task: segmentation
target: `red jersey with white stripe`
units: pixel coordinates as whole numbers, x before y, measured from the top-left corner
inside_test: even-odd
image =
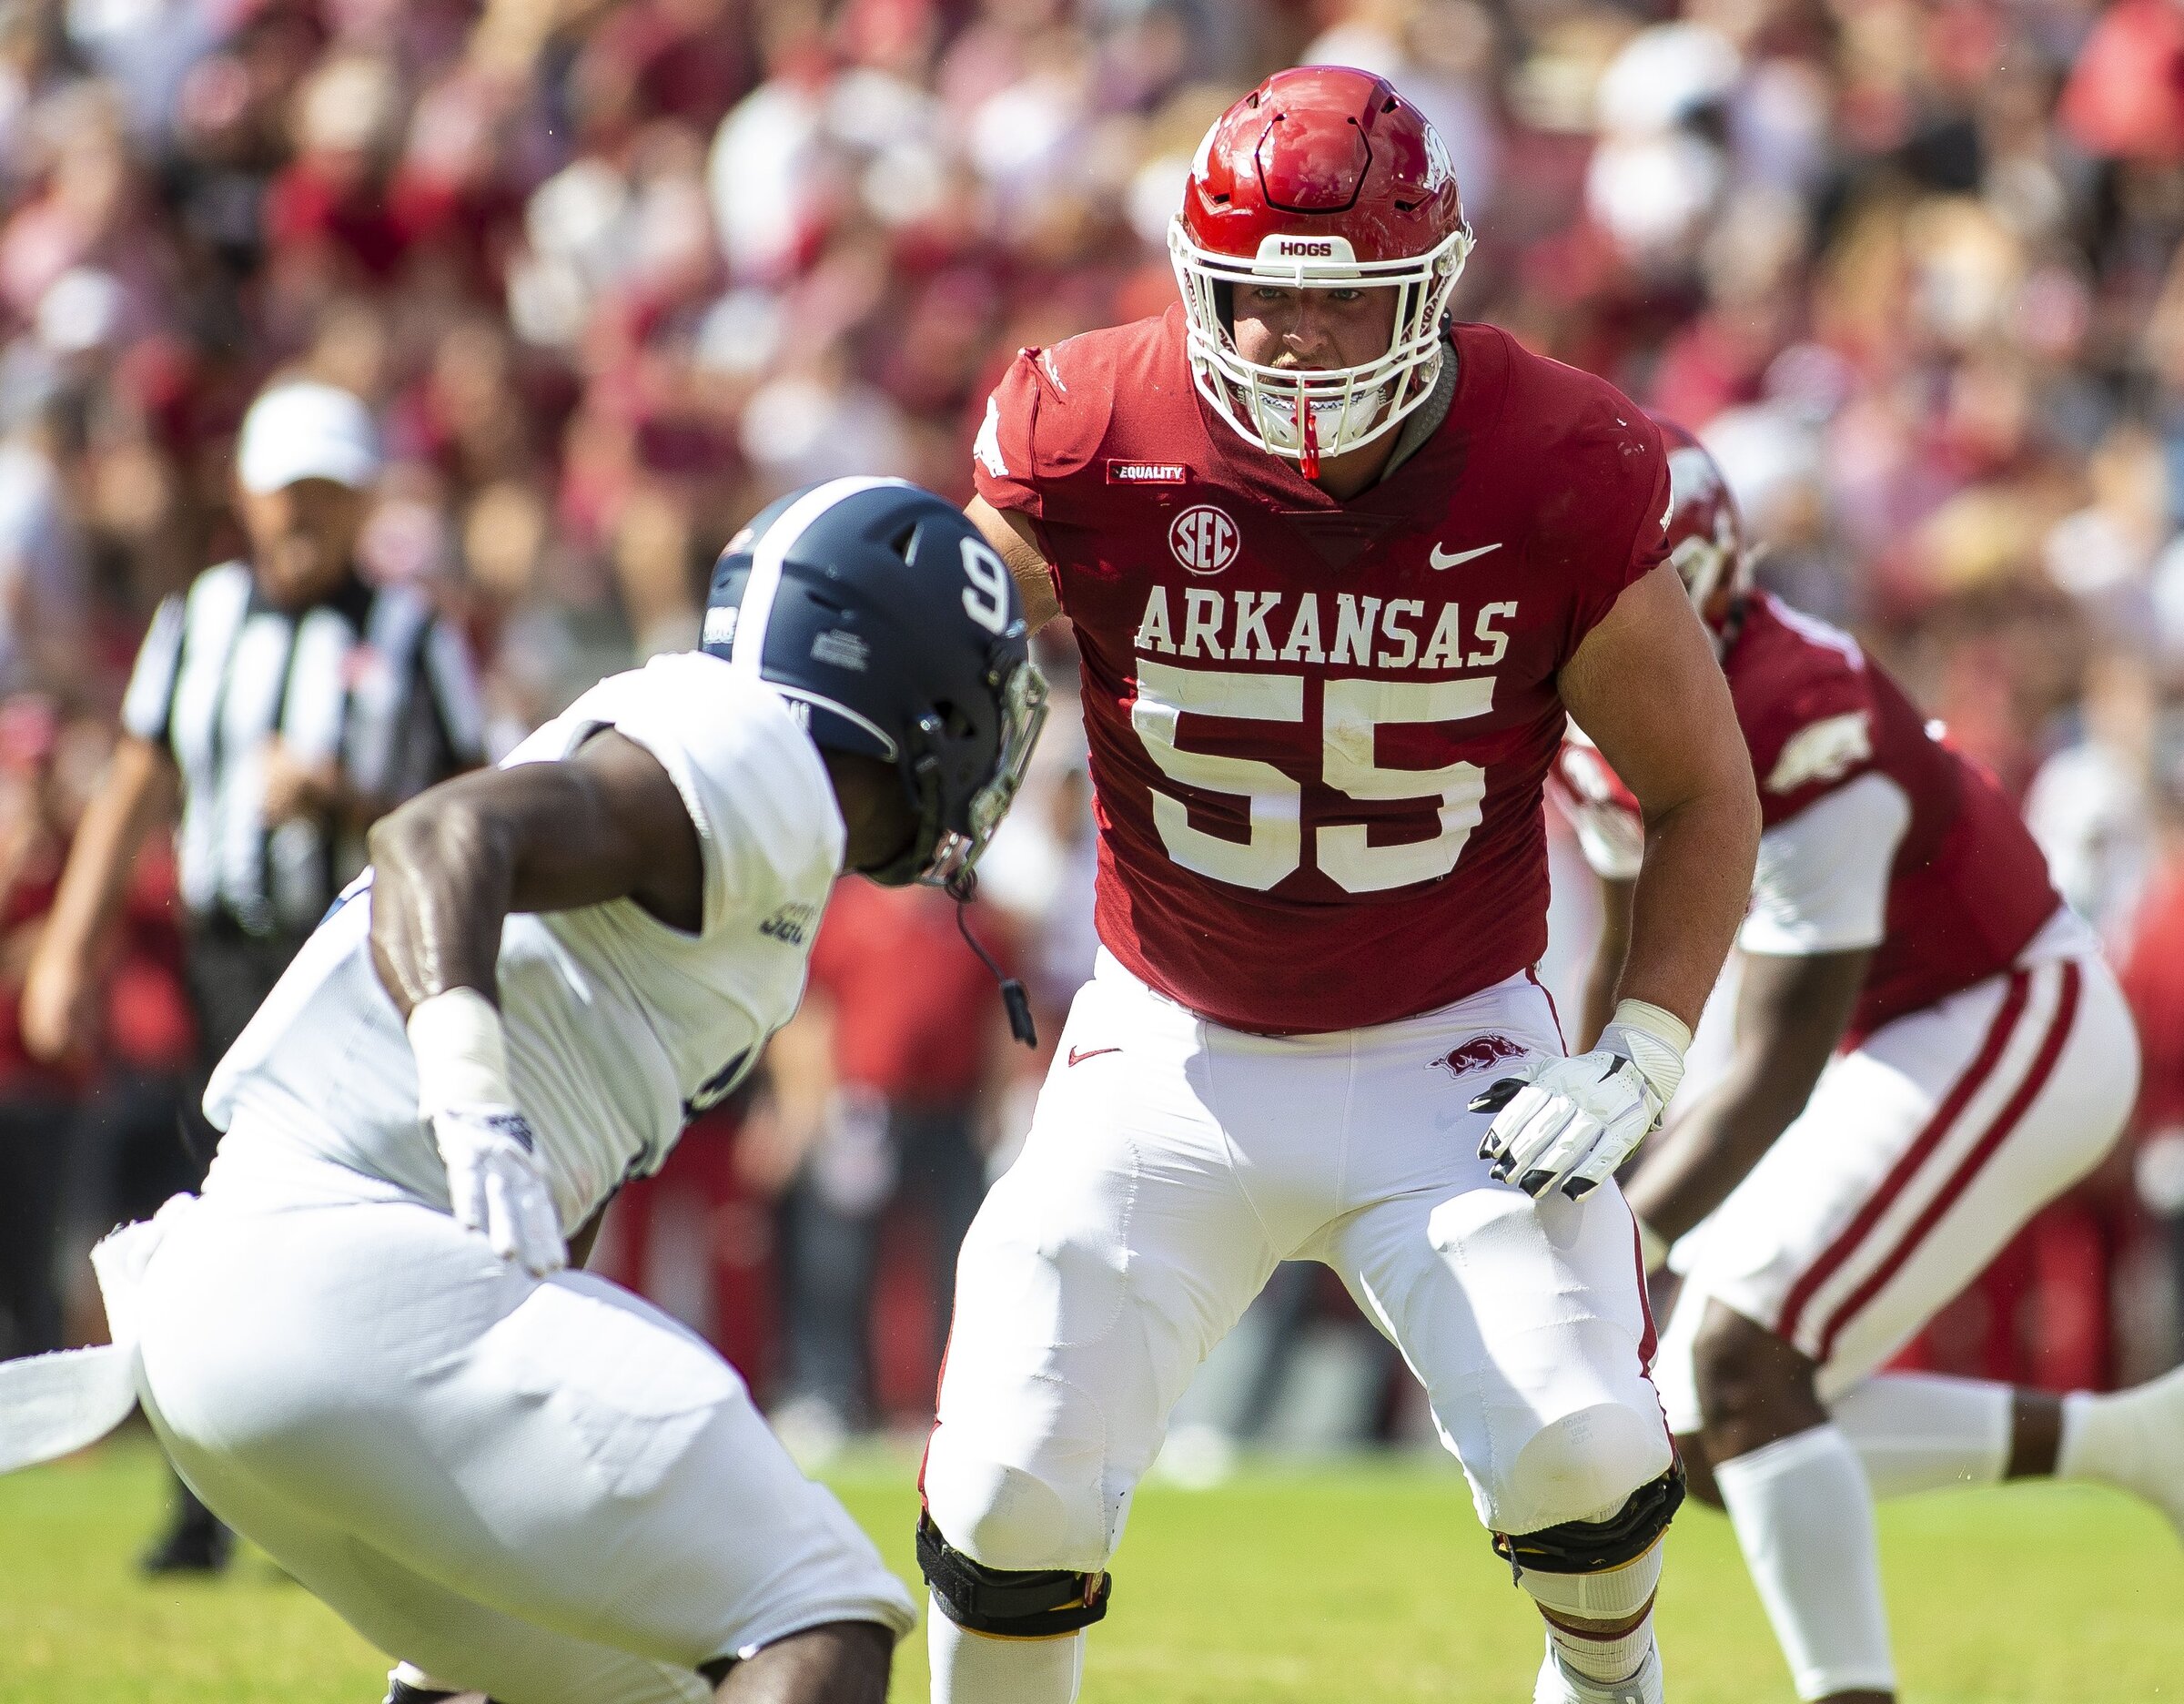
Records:
[[[1754,766],[1765,829],[1772,830],[1864,776],[1877,773],[1894,783],[1909,803],[1909,817],[1889,871],[1885,926],[1847,1034],[1854,1041],[1886,1023],[2007,969],[2060,905],[2041,854],[2007,796],[1983,767],[1945,744],[1896,685],[1848,634],[1764,594],[1755,594],[1732,625],[1723,664]],[[1554,792],[1581,825],[1588,813],[1636,811],[1596,751],[1571,744],[1558,760]],[[1580,829],[1589,857],[1604,875],[1622,876],[1592,855],[1594,836]]]
[[[1663,444],[1648,418],[1603,381],[1528,352],[1492,327],[1455,327],[1456,392],[1447,419],[1408,461],[1359,498],[1340,503],[1302,479],[1292,463],[1249,447],[1202,404],[1191,382],[1180,310],[1021,354],[993,396],[976,453],[980,494],[1031,520],[1077,633],[1101,841],[1097,918],[1102,941],[1135,975],[1190,1009],[1230,1027],[1268,1033],[1320,1032],[1394,1020],[1451,1003],[1529,968],[1545,948],[1548,883],[1540,789],[1565,725],[1556,674],[1624,589],[1659,562],[1669,484]]]

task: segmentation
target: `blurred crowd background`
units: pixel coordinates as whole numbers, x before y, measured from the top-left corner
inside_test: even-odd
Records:
[[[2124,966],[2148,1041],[2149,1085],[2129,1151],[2051,1212],[1912,1352],[1926,1364],[2059,1384],[2114,1383],[2177,1359],[2184,1184],[2184,5],[2149,0],[0,0],[0,986],[15,987],[154,605],[239,547],[230,499],[236,424],[268,378],[299,373],[354,390],[377,414],[389,459],[357,551],[369,578],[421,588],[469,635],[497,756],[602,674],[694,642],[709,564],[734,527],[774,494],[835,473],[896,472],[961,496],[984,395],[1014,350],[1162,309],[1174,298],[1163,234],[1198,137],[1232,97],[1282,63],[1348,62],[1388,74],[1444,134],[1479,239],[1458,304],[1702,431],[1765,546],[1762,581],[1856,634],[2020,796],[2065,888]],[[617,1205],[599,1260],[714,1337],[814,1452],[870,1425],[922,1425],[941,1345],[954,1242],[1026,1114],[1040,1062],[1006,1048],[997,1004],[938,896],[856,889],[828,920],[810,1000],[755,1100],[708,1118],[667,1172]],[[25,1214],[66,1227],[46,1269],[78,1274],[90,1233],[153,1199],[191,1040],[167,858],[142,858],[94,1053],[46,1065],[0,1024],[0,1242],[22,1251]],[[1243,1436],[1340,1441],[1417,1425],[1388,1355],[1311,1273],[1285,1273],[1185,1416],[1181,1472]],[[981,925],[1033,986],[1047,1037],[1090,961],[1088,787],[1067,702],[1053,720],[1035,789],[993,856]],[[17,1305],[0,1347],[96,1329],[80,1293]],[[11,1151],[61,1141],[71,1160],[54,1187],[10,1188]],[[1583,958],[1586,883],[1559,885],[1555,966]]]

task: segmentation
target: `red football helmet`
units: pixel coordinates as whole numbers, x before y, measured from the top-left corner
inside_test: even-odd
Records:
[[[1198,389],[1238,432],[1262,450],[1299,460],[1307,477],[1316,475],[1319,458],[1356,448],[1387,432],[1431,392],[1444,354],[1442,325],[1451,295],[1472,244],[1447,149],[1428,121],[1382,78],[1352,68],[1318,66],[1279,71],[1227,111],[1200,143],[1168,243],[1188,319],[1188,350]],[[1301,371],[1248,362],[1236,352],[1228,294],[1239,282],[1300,289],[1389,288],[1399,291],[1391,343],[1385,355],[1362,366]]]
[[[1694,434],[1679,424],[1654,415],[1668,450],[1672,491],[1666,522],[1667,560],[1676,568],[1694,607],[1710,628],[1720,629],[1737,600],[1751,589],[1753,553],[1747,547],[1739,511],[1719,467]]]

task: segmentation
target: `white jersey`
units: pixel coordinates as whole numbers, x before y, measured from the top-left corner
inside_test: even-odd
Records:
[[[630,898],[555,914],[510,916],[504,927],[497,974],[516,1100],[531,1121],[564,1232],[573,1232],[625,1179],[656,1171],[688,1118],[726,1097],[800,1002],[815,928],[844,856],[844,829],[823,760],[789,705],[771,689],[705,653],[682,653],[600,683],[512,752],[504,765],[566,758],[593,732],[611,726],[652,753],[675,781],[699,833],[705,877],[702,927],[695,936],[666,926]],[[420,1110],[415,1064],[402,1022],[371,963],[369,870],[319,927],[211,1079],[205,1110],[218,1129],[244,1121],[440,1205],[449,1201],[443,1167]]]

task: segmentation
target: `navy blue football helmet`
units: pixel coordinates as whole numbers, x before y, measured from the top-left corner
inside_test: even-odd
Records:
[[[892,763],[905,786],[920,827],[901,857],[868,877],[889,886],[918,881],[967,892],[969,872],[1016,794],[1046,711],[1046,684],[1031,656],[1022,604],[1006,564],[961,511],[927,491],[897,479],[843,478],[793,493],[766,507],[727,545],[713,572],[701,646],[763,679],[801,710],[816,745]]]

